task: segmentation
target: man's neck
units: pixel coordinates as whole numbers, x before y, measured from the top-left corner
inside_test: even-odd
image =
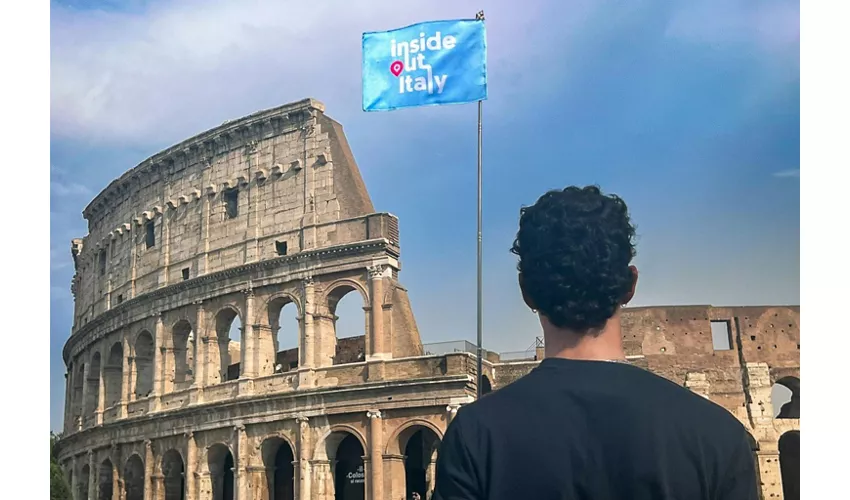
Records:
[[[626,359],[622,343],[620,314],[618,310],[599,332],[590,332],[581,334],[565,329],[559,328],[551,324],[545,316],[540,317],[542,327],[544,332],[545,358],[560,358],[578,360],[588,360],[609,361]]]

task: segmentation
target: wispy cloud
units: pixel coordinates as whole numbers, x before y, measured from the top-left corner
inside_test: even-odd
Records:
[[[89,188],[81,184],[74,182],[64,182],[56,180],[52,180],[50,184],[51,194],[64,197],[67,196],[84,196],[89,195],[93,192]]]
[[[789,170],[784,170],[773,173],[773,177],[784,178],[790,178],[794,177],[799,178],[800,176],[800,169],[787,169]]]

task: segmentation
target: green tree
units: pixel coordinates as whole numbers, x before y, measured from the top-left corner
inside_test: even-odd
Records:
[[[51,431],[50,440],[51,438],[50,463],[50,496],[51,500],[72,500],[71,490],[66,480],[62,469],[58,462],[58,450],[56,445],[62,434],[55,434]]]

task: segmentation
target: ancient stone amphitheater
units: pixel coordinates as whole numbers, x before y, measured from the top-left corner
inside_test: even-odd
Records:
[[[429,498],[440,439],[458,407],[473,400],[477,389],[475,352],[467,342],[422,346],[406,290],[400,283],[399,221],[392,214],[375,212],[339,123],[325,115],[323,104],[309,99],[231,121],[155,155],[110,184],[84,210],[90,234],[73,242],[75,314],[72,333],[62,353],[67,366],[64,437],[60,442],[60,457],[76,499],[168,500],[189,499],[408,499],[414,491]],[[798,479],[799,413],[799,307],[718,308],[695,306],[629,309],[625,315],[624,341],[633,362],[682,384],[730,409],[750,429],[765,498],[793,498]],[[541,347],[516,355],[486,354],[483,393],[509,383],[533,368],[543,354]],[[348,293],[362,297],[366,335],[337,339],[337,303]],[[297,348],[279,349],[280,310],[290,303],[297,309]],[[775,383],[787,385],[792,395],[780,411],[774,410],[770,392]],[[238,343],[229,334],[235,321],[242,325]]]

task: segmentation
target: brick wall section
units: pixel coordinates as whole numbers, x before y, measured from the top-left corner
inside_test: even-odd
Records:
[[[336,352],[334,363],[335,365],[342,364],[360,362],[365,361],[365,336],[357,336],[353,337],[337,339]]]

